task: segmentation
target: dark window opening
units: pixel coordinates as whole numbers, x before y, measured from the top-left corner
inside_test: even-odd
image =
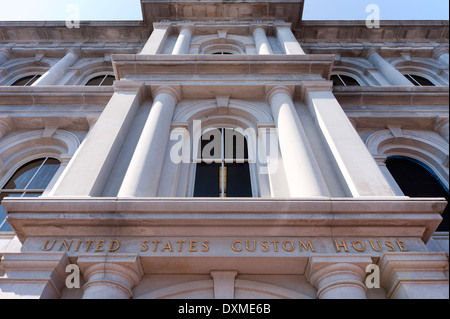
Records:
[[[231,54],[233,53],[221,51],[219,52],[215,52],[211,54],[220,55],[224,55]]]
[[[421,76],[410,74],[405,74],[405,77],[416,86],[435,86],[431,81]]]
[[[30,86],[38,80],[41,76],[42,75],[37,74],[36,75],[32,75],[23,77],[15,81],[11,86]]]
[[[197,156],[198,162],[196,166],[194,197],[252,197],[251,178],[248,157],[248,151],[247,140],[241,133],[229,128],[222,128],[218,129],[209,130],[203,134]]]
[[[449,192],[432,171],[428,167],[416,160],[404,157],[395,156],[387,159],[386,166],[404,194],[410,197],[443,197],[449,202]],[[449,208],[448,203],[442,214],[443,219],[437,230],[438,231],[449,231],[449,219],[448,212]]]
[[[338,74],[334,74],[336,75],[331,75],[330,79],[333,81],[333,85],[336,86],[360,86],[360,84],[353,78],[349,76]]]
[[[0,202],[7,197],[36,197],[41,196],[57,171],[60,165],[59,161],[55,159],[46,157],[46,158],[36,159],[20,167],[0,190]],[[11,231],[11,227],[6,220],[6,212],[0,204],[0,231]]]
[[[98,76],[94,77],[87,82],[86,85],[87,86],[109,86],[113,85],[115,78],[113,75],[100,75],[102,76]]]

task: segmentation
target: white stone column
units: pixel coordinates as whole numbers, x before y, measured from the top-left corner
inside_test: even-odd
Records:
[[[154,99],[153,104],[126,173],[122,184],[118,194],[119,197],[152,197],[156,196],[170,134],[171,123],[177,101],[179,100],[181,95],[179,87],[175,86],[161,86],[155,90]]]
[[[254,38],[256,50],[257,54],[265,55],[269,54],[273,54],[273,52],[268,41],[266,34],[266,28],[263,27],[265,26],[257,25],[252,25],[250,26],[250,30],[252,33]]]
[[[291,29],[291,23],[276,23],[275,25],[277,38],[280,45],[286,54],[290,55],[293,54],[305,54],[299,43],[295,37]]]
[[[317,297],[320,299],[366,299],[366,293],[365,278],[366,274],[365,270],[368,265],[372,264],[371,258],[367,256],[359,256],[349,255],[341,256],[332,255],[328,256],[314,256],[310,258],[305,275],[310,284],[317,289]]]
[[[0,66],[8,61],[11,56],[11,49],[9,48],[0,48]]]
[[[63,76],[67,73],[68,69],[72,66],[78,61],[79,57],[77,53],[73,50],[69,50],[64,57],[60,60],[53,66],[42,76],[31,86],[57,85]]]
[[[366,196],[394,196],[392,189],[379,169],[372,156],[358,134],[332,92],[331,83],[306,82],[302,82],[304,94],[304,103],[308,108],[320,135],[331,156],[341,180],[341,184],[347,187],[346,191],[348,195],[353,197]]]
[[[61,297],[61,294],[65,287],[65,281],[68,274],[65,270],[70,261],[65,253],[48,253],[23,252],[19,253],[4,253],[2,259],[2,266],[5,272],[5,276],[0,277],[0,299],[57,299]]]
[[[163,50],[168,37],[171,31],[171,23],[166,23],[162,22],[160,23],[153,23],[153,30],[151,35],[146,43],[140,53],[141,55],[160,54]]]
[[[112,169],[118,156],[139,108],[145,96],[143,92],[145,87],[139,83],[134,84],[125,84],[120,86],[116,86],[116,91],[108,103],[95,125],[80,146],[72,159],[68,165],[53,192],[53,196],[101,196],[105,185],[109,178]]]
[[[377,264],[380,268],[381,280],[381,285],[386,291],[388,298],[397,299],[449,299],[449,290],[448,271],[448,260],[445,253],[425,252],[403,252],[401,253],[384,253]]]
[[[378,70],[392,85],[399,86],[413,86],[413,84],[400,72],[392,65],[377,53],[376,49],[368,49],[364,54],[365,56]]]
[[[192,35],[194,31],[194,25],[192,24],[181,24],[180,29],[178,37],[172,52],[172,54],[188,54]]]
[[[85,280],[83,288],[83,299],[130,299],[132,296],[132,290],[140,281],[143,275],[143,271],[140,262],[139,257],[130,255],[120,256],[122,255],[116,255],[112,256],[80,256],[77,263],[79,265]]]
[[[314,157],[314,155],[303,127],[299,119],[292,100],[293,93],[293,89],[286,86],[272,85],[266,85],[266,96],[271,108],[273,117],[276,125],[279,139],[279,144],[287,177],[291,197],[330,196],[319,167]]]

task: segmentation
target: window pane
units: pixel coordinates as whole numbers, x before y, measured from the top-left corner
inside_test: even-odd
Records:
[[[225,159],[248,159],[248,152],[247,141],[244,135],[234,129],[226,128],[225,131],[224,141],[225,153]]]
[[[353,78],[349,76],[344,75],[340,75],[341,78],[344,82],[346,86],[360,86],[358,82]]]
[[[215,161],[221,160],[222,154],[222,129],[213,129],[205,132],[202,136],[200,142],[201,148],[200,146],[199,152],[201,152],[198,157],[202,159],[210,162],[214,160]]]
[[[417,75],[408,74],[407,77],[414,85],[419,86],[434,86],[434,84],[432,82],[425,78]]]
[[[97,76],[89,80],[86,84],[86,86],[99,86],[105,76],[103,75],[101,76]]]
[[[449,193],[440,183],[434,175],[427,169],[423,166],[410,159],[393,157],[388,159],[386,162],[386,166],[405,195],[412,197],[445,197],[448,203],[449,198]],[[449,208],[447,203],[447,205],[442,214],[443,220],[438,228],[438,231],[449,231]]]
[[[3,188],[6,189],[24,189],[31,180],[45,159],[39,159],[31,162],[25,165],[20,168],[16,172],[8,182]]]
[[[11,86],[30,86],[35,82],[42,76],[40,75],[31,75],[22,78],[14,82]]]
[[[250,176],[249,165],[248,163],[234,163],[232,164],[226,164],[227,168],[227,197],[252,197],[252,193]]]
[[[115,79],[115,77],[110,75],[107,75],[102,84],[102,86],[109,86],[113,85],[113,83]]]
[[[60,165],[60,163],[58,160],[49,158],[41,168],[32,181],[28,187],[28,189],[44,189],[47,187]]]
[[[203,163],[198,163],[196,167],[196,172],[194,193],[194,197],[219,197],[221,192],[220,187],[219,178],[219,174],[221,167],[221,163],[213,163],[209,164]]]
[[[341,80],[337,75],[331,75],[330,80],[334,81],[333,82],[333,85],[336,86],[344,86],[344,84]]]

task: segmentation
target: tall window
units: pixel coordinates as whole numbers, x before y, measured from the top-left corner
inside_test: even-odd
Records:
[[[40,74],[35,74],[37,75],[32,75],[23,77],[17,80],[13,83],[12,82],[11,86],[30,86],[38,80],[41,76]]]
[[[115,76],[111,75],[100,75],[102,76],[97,76],[90,79],[86,84],[86,86],[109,86],[113,85],[114,79],[115,81]]]
[[[199,150],[198,148],[194,193],[194,197],[252,197],[252,192],[248,154],[247,140],[241,133],[229,128],[222,128],[208,130],[202,135]]]
[[[335,75],[331,75],[330,79],[333,81],[333,85],[336,86],[360,86],[360,84],[353,78],[349,76],[340,74],[333,74]]]
[[[444,197],[448,203],[449,198],[449,191],[440,181],[437,176],[433,173],[431,169],[426,166],[422,163],[413,159],[405,157],[395,156],[387,159],[386,166],[404,194],[410,197]],[[443,220],[437,230],[440,231],[449,231],[449,218],[448,214],[449,208],[447,203],[447,205],[442,214]]]
[[[405,77],[416,86],[435,86],[431,81],[421,76],[410,74],[405,74]]]
[[[36,197],[42,195],[49,183],[60,166],[60,162],[55,159],[47,157],[47,158],[36,159],[20,167],[8,181],[0,190],[0,203],[6,197]],[[11,229],[9,225],[6,221],[6,213],[2,206],[0,205],[0,231],[10,231]]]

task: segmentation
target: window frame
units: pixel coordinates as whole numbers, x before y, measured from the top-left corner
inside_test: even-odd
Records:
[[[25,160],[20,162],[11,169],[10,168],[9,174],[5,175],[1,181],[0,194],[0,198],[3,193],[12,194],[20,194],[22,195],[15,198],[23,198],[27,194],[40,194],[37,196],[42,196],[48,187],[48,186],[52,184],[52,180],[56,175],[61,164],[61,160],[53,156],[42,155],[31,158]],[[16,189],[12,189],[4,188],[9,182],[14,175],[23,167],[37,160],[43,160],[39,167],[33,175],[28,181],[26,186],[24,188]],[[28,189],[27,187],[31,185],[35,178],[50,158],[59,162],[58,168],[50,179],[45,188],[41,189]],[[6,222],[6,218],[0,221],[0,229],[3,227]],[[9,232],[0,230],[0,232]],[[1,206],[1,199],[0,204]]]
[[[258,181],[256,172],[257,172],[256,164],[252,161],[250,156],[246,159],[233,159],[233,162],[230,162],[230,160],[225,159],[224,144],[224,138],[225,134],[221,134],[221,160],[220,158],[222,177],[224,173],[224,167],[227,162],[229,163],[248,163],[249,172],[250,178],[251,197],[241,197],[244,198],[250,198],[257,197],[259,192],[257,185]],[[195,198],[194,193],[196,180],[197,164],[203,162],[202,158],[198,158],[197,153],[195,153],[193,157],[193,162],[190,169],[189,175],[188,196],[194,198]],[[210,130],[215,129],[236,129],[232,125],[224,124],[220,124],[204,128],[200,136],[199,141],[194,141],[194,143],[198,143],[197,146],[194,145],[193,151],[197,152],[199,147],[201,150],[201,139],[203,135]],[[250,150],[250,141],[246,135],[242,134],[247,144],[247,152],[251,151]],[[222,197],[223,193],[223,184],[222,182],[221,196],[215,197],[210,197],[216,199],[223,199],[228,197]],[[212,163],[217,163],[215,159]],[[220,186],[220,180],[219,183]]]

